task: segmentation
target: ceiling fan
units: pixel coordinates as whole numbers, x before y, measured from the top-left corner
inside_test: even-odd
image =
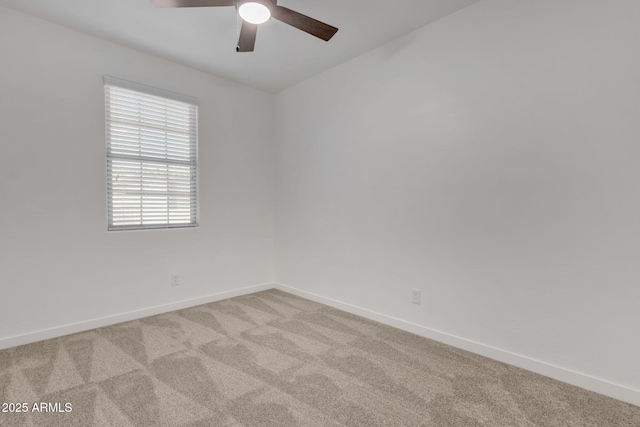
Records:
[[[236,51],[241,52],[252,52],[254,49],[258,25],[268,21],[271,17],[308,33],[325,41],[329,41],[339,29],[337,28],[294,11],[285,7],[277,5],[277,0],[149,0],[154,7],[165,8],[188,7],[210,7],[235,6],[242,20],[242,24]]]

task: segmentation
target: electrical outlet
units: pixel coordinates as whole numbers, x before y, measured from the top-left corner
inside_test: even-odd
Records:
[[[179,275],[175,274],[176,275],[171,275],[171,286],[174,287],[179,286],[180,284],[180,280]]]
[[[415,304],[421,304],[421,290],[417,289],[412,289],[412,303]]]

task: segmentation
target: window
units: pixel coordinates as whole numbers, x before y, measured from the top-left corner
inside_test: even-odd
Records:
[[[108,230],[167,228],[197,226],[197,100],[184,96],[105,76],[105,96],[107,175]]]

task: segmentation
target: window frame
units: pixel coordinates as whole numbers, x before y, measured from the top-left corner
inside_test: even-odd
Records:
[[[103,76],[104,103],[105,113],[104,117],[105,131],[105,162],[107,217],[107,231],[123,231],[173,229],[193,228],[199,226],[199,99],[154,87],[133,82],[110,76]],[[191,176],[191,180],[195,180],[195,184],[189,194],[189,210],[190,222],[153,224],[145,224],[143,218],[136,224],[113,225],[114,210],[112,189],[113,183],[109,162],[115,160],[136,162],[135,156],[113,154],[110,149],[111,136],[110,131],[110,117],[108,87],[113,87],[139,93],[148,96],[158,97],[187,104],[195,109],[193,118],[189,113],[188,118],[195,120],[195,132],[190,134],[189,145],[194,150],[189,149],[190,160],[182,165],[188,164]],[[151,160],[147,157],[140,156],[141,165],[145,161],[163,165],[177,165],[175,160],[159,158]],[[170,208],[166,209],[169,217]],[[167,177],[167,183],[171,182]],[[144,208],[140,210],[141,214]]]

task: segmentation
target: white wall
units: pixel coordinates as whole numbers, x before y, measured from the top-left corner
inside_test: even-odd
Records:
[[[486,0],[278,94],[280,128],[276,215],[277,281],[293,288],[467,340],[550,367],[559,367],[618,386],[640,405],[640,280],[640,79],[640,3],[636,0]],[[410,288],[422,289],[423,305],[412,305]]]
[[[273,282],[273,203],[274,103],[273,96],[154,57],[0,7],[0,340],[65,325]],[[106,205],[103,75],[110,75],[197,97],[201,100],[199,145],[200,179],[200,228],[191,229],[126,232],[107,232]],[[170,275],[180,274],[182,286],[170,288]],[[20,341],[4,340],[11,345]]]

